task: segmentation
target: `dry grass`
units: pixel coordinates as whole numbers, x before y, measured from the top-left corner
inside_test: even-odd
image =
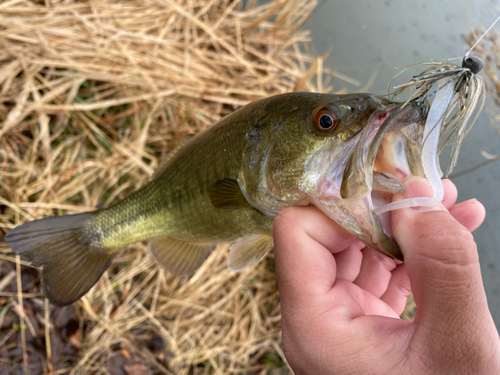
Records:
[[[241,1],[154,0],[150,1],[52,0],[41,1],[13,0],[0,3],[0,226],[5,232],[22,222],[44,217],[82,212],[117,202],[147,182],[158,164],[184,134],[201,131],[241,105],[259,98],[288,91],[332,91],[322,67],[324,56],[314,59],[307,53],[309,34],[298,29],[308,18],[317,2],[313,0],[276,0],[260,7],[250,0],[244,10]],[[7,249],[0,229],[0,374],[22,371],[34,373],[64,373],[71,369],[76,373],[121,374],[174,373],[289,373],[281,348],[280,309],[272,255],[237,274],[226,269],[227,247],[220,247],[191,278],[177,278],[166,273],[153,262],[142,243],[124,249],[95,287],[80,301],[70,307],[54,308],[41,295],[39,274]]]
[[[473,54],[481,58],[485,63],[483,71],[489,79],[488,84],[488,88],[492,94],[492,98],[497,106],[500,105],[500,82],[499,78],[500,66],[500,46],[499,33],[492,29],[488,34],[485,35],[483,41],[478,44],[473,50]],[[464,36],[470,46],[473,46],[477,40],[481,37],[485,30],[484,28],[475,30],[468,35]]]
[[[294,90],[329,91],[331,87],[323,87],[322,58],[313,59],[307,54],[308,32],[299,30],[315,6],[315,0],[279,0],[260,6],[249,0],[244,10],[240,1],[154,0],[147,1],[55,0],[11,0],[0,3],[0,226],[5,231],[23,222],[44,217],[82,212],[114,203],[146,183],[160,160],[185,133],[199,132],[239,106],[265,96]],[[108,271],[86,297],[69,308],[50,308],[39,291],[39,274],[13,255],[4,243],[0,255],[0,370],[15,371],[23,364],[33,372],[63,373],[72,367],[75,372],[112,373],[270,373],[289,372],[281,348],[279,300],[271,255],[257,265],[237,274],[226,270],[227,247],[218,249],[192,278],[176,278],[164,272],[152,261],[143,244],[131,246],[119,254]]]

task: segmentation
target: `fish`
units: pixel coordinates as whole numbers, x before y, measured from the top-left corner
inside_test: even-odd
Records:
[[[9,231],[4,238],[13,251],[36,266],[41,267],[43,289],[50,302],[59,306],[71,304],[81,298],[98,281],[120,249],[135,242],[148,240],[151,253],[161,266],[174,275],[189,275],[198,269],[218,243],[231,243],[227,267],[235,272],[257,262],[273,247],[272,226],[275,215],[285,207],[314,205],[368,246],[392,258],[403,260],[401,252],[391,233],[390,212],[376,211],[391,204],[392,196],[405,192],[403,181],[410,176],[425,176],[422,154],[426,118],[430,112],[428,103],[419,101],[397,102],[382,96],[364,93],[344,95],[303,92],[281,94],[253,102],[236,110],[200,134],[185,136],[160,164],[150,182],[123,200],[108,208],[72,215],[45,218],[25,223]]]

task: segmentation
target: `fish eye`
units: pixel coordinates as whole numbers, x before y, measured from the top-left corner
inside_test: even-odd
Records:
[[[330,111],[324,109],[317,112],[314,118],[314,123],[317,129],[324,131],[330,131],[334,129],[337,125],[338,124],[338,120],[336,116]]]
[[[367,109],[367,105],[364,103],[362,104],[361,104],[357,107],[358,109],[358,111],[362,112],[366,110]]]

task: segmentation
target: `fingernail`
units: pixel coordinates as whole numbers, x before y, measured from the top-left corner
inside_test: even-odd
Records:
[[[475,198],[474,198],[467,200],[454,205],[453,209],[454,208],[461,208],[469,206],[477,203],[479,201]]]

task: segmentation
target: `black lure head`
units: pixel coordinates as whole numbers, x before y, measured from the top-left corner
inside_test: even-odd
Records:
[[[462,68],[467,68],[474,74],[475,74],[479,73],[482,69],[484,65],[484,63],[482,59],[476,56],[465,56],[462,62]]]

